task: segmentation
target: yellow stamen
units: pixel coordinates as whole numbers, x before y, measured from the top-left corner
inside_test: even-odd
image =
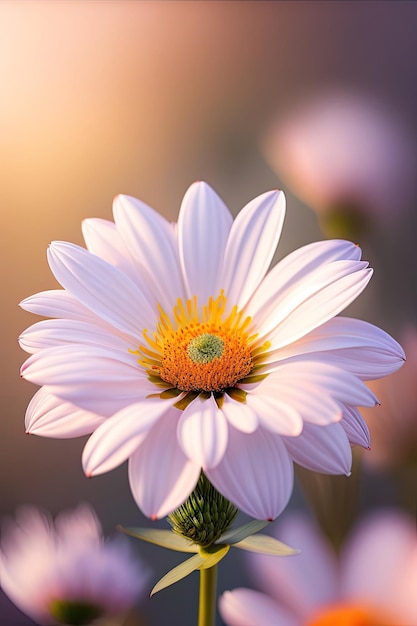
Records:
[[[140,364],[145,367],[152,379],[156,377],[173,387],[185,392],[213,392],[220,393],[232,388],[241,380],[246,378],[253,369],[254,363],[251,351],[251,347],[257,335],[250,332],[251,318],[245,316],[235,305],[226,317],[226,298],[223,292],[215,300],[211,297],[199,314],[196,296],[186,301],[178,300],[171,317],[159,306],[160,317],[152,338],[145,329],[143,336],[148,345],[140,346],[137,352]],[[241,402],[245,394],[237,393]],[[258,361],[259,346],[254,357]],[[190,401],[187,393],[185,402]],[[177,404],[183,403],[181,399]]]

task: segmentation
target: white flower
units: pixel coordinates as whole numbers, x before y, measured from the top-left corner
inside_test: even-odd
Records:
[[[85,220],[83,231],[88,250],[69,243],[53,242],[47,252],[51,269],[64,290],[47,291],[28,298],[21,304],[26,310],[55,319],[38,322],[21,335],[21,346],[32,355],[22,367],[23,378],[42,386],[27,408],[26,423],[28,432],[51,437],[73,437],[93,432],[84,449],[83,466],[88,477],[109,471],[129,458],[129,480],[136,502],[148,517],[161,518],[179,506],[193,492],[202,468],[210,481],[224,496],[248,514],[261,519],[273,519],[285,508],[293,486],[293,460],[311,469],[327,473],[349,473],[352,459],[349,441],[368,447],[368,432],[356,406],[374,406],[376,398],[363,381],[393,372],[404,362],[402,348],[382,330],[358,320],[334,316],[351,303],[366,286],[372,273],[357,246],[342,240],[315,242],[287,256],[267,274],[280,234],[286,210],[282,192],[266,192],[245,206],[234,221],[224,203],[207,184],[197,182],[185,193],[177,225],[172,225],[148,206],[132,198],[120,195],[114,202],[114,223],[99,219]]]
[[[143,567],[132,555],[128,542],[122,536],[108,542],[103,540],[100,524],[92,510],[87,505],[82,505],[73,511],[60,514],[53,523],[49,516],[32,507],[23,507],[17,511],[16,521],[9,520],[4,523],[1,543],[0,580],[2,589],[19,608],[39,624],[71,623],[90,624],[98,618],[122,615],[134,605],[143,589],[147,576]]]
[[[299,548],[301,554],[285,559],[255,555],[248,556],[251,573],[258,588],[263,591],[241,588],[223,593],[219,601],[220,614],[228,626],[331,626],[410,626],[417,623],[417,606],[415,593],[417,582],[417,540],[414,521],[392,510],[372,514],[360,522],[343,547],[339,560],[315,526],[305,518],[295,515],[288,516],[276,531],[280,538]]]
[[[417,192],[416,186],[417,156],[414,142],[408,129],[379,103],[362,95],[340,90],[319,95],[292,108],[290,113],[277,120],[266,135],[264,148],[266,157],[274,170],[303,201],[320,213],[336,210],[353,211],[362,216],[369,215],[379,218],[392,218],[411,206]]]

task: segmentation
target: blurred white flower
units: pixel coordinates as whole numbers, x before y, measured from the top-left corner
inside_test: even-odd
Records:
[[[396,372],[393,376],[369,382],[369,386],[377,395],[381,405],[375,408],[375,411],[361,410],[370,430],[372,446],[371,450],[364,455],[364,460],[370,464],[381,467],[392,467],[413,462],[417,464],[417,329],[410,327],[403,332],[401,337],[407,358],[407,361],[401,371]]]
[[[59,514],[54,523],[49,516],[32,507],[23,507],[16,513],[16,520],[5,519],[2,529],[0,564],[0,583],[3,590],[20,609],[39,624],[52,624],[89,625],[101,618],[121,616],[131,609],[143,591],[147,576],[144,566],[135,558],[125,537],[120,537],[106,541],[102,537],[101,526],[92,509],[86,505],[80,505],[76,510]]]
[[[264,149],[267,160],[280,179],[304,202],[321,214],[337,211],[356,214],[356,217],[394,218],[411,205],[412,200],[416,198],[416,180],[417,168],[416,147],[408,129],[378,102],[366,97],[341,90],[319,96],[301,103],[288,114],[277,120],[265,137]]]
[[[301,550],[301,554],[283,559],[258,555],[248,555],[251,574],[260,591],[242,588],[225,592],[219,600],[220,612],[227,626],[336,626],[411,626],[417,623],[417,537],[413,520],[398,513],[386,511],[372,514],[358,525],[346,542],[338,559],[316,527],[304,517],[295,515],[289,516],[280,524],[278,533],[281,540],[287,541]]]
[[[376,398],[363,382],[396,371],[403,363],[404,351],[388,334],[371,324],[344,317],[335,317],[361,293],[373,275],[358,246],[343,240],[316,242],[291,253],[267,273],[282,230],[286,202],[282,192],[268,191],[247,204],[234,220],[218,195],[202,181],[189,187],[181,206],[178,223],[174,226],[142,202],[122,195],[113,202],[115,223],[99,219],[87,220],[82,225],[88,250],[66,242],[53,242],[48,251],[49,266],[64,289],[39,293],[22,302],[23,309],[55,319],[38,322],[23,333],[19,344],[31,355],[22,368],[22,377],[42,387],[31,401],[26,414],[27,431],[43,436],[70,437],[92,433],[83,451],[83,467],[89,477],[109,471],[128,459],[131,490],[141,510],[151,518],[163,517],[182,504],[194,489],[202,469],[213,486],[236,506],[257,519],[274,519],[286,506],[293,487],[293,460],[310,469],[333,474],[349,474],[351,466],[350,442],[368,447],[368,432],[357,406],[375,406]]]

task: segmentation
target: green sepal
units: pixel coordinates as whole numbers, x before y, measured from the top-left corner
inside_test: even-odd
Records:
[[[236,529],[232,529],[225,532],[214,544],[228,544],[233,545],[244,540],[249,536],[261,530],[271,523],[265,520],[254,520]]]
[[[194,554],[194,555],[171,570],[159,580],[157,584],[153,588],[151,592],[151,596],[165,588],[174,584],[187,576],[196,570],[200,569],[206,559],[199,554]]]
[[[213,545],[208,548],[200,548],[199,553],[205,559],[203,565],[198,569],[207,569],[212,567],[225,557],[230,549],[230,545]]]
[[[234,547],[251,552],[255,552],[261,554],[279,556],[286,556],[299,554],[301,550],[295,549],[280,541],[270,536],[261,534],[253,534],[242,541],[234,544]]]
[[[159,387],[166,388],[172,388],[172,384],[168,382],[164,381],[158,376],[148,375],[148,380],[154,384]]]
[[[225,391],[230,397],[236,401],[240,402],[245,403],[246,401],[247,392],[244,390],[240,388],[236,387],[231,387],[233,388],[227,388]]]
[[[161,578],[151,591],[151,596],[165,588],[172,585],[181,580],[196,570],[204,569],[208,569],[214,566],[227,555],[230,548],[229,544],[228,545],[213,546],[208,549],[200,548],[197,554],[194,555],[171,570]]]
[[[266,374],[252,375],[250,375],[240,380],[239,383],[247,384],[251,384],[265,380],[267,378],[269,374],[267,372]]]
[[[117,528],[121,531],[128,535],[159,546],[179,552],[196,553],[198,552],[198,545],[191,542],[187,539],[174,533],[170,530],[139,528],[125,528],[119,525]]]
[[[180,410],[185,410],[188,406],[199,394],[199,392],[195,391],[191,391],[187,392],[185,396],[184,396],[173,405],[176,408]]]

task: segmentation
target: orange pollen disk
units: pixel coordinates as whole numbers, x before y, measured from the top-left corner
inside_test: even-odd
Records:
[[[309,621],[307,626],[394,626],[395,622],[391,621],[381,614],[369,608],[358,605],[345,605],[341,604],[325,608],[320,612],[316,616],[312,621]]]
[[[196,297],[184,303],[179,299],[173,313],[173,322],[161,308],[157,330],[152,339],[145,330],[144,335],[148,346],[140,346],[138,352],[140,356],[139,361],[147,370],[152,379],[159,378],[163,386],[176,388],[182,391],[219,392],[232,387],[252,371],[253,363],[250,345],[256,336],[249,334],[248,330],[251,320],[250,316],[245,318],[236,306],[225,316],[226,299],[222,291],[217,299],[210,298],[208,303],[199,313]]]

